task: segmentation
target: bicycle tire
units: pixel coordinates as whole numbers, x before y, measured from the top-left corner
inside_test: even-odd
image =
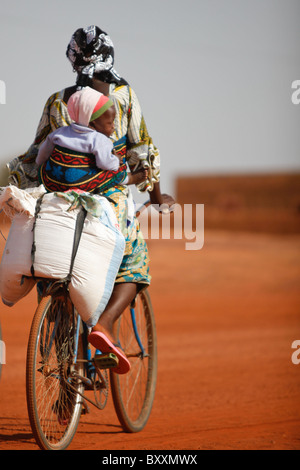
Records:
[[[155,319],[150,297],[148,291],[144,290],[137,297],[135,309],[137,327],[139,336],[147,354],[143,356],[135,336],[130,315],[130,309],[126,310],[115,325],[115,335],[120,341],[125,352],[131,363],[131,369],[127,374],[121,375],[114,373],[112,368],[110,372],[111,387],[114,406],[119,421],[124,431],[130,433],[140,432],[145,426],[149,419],[153,404],[155,393],[157,374],[157,345]]]
[[[28,414],[33,434],[38,445],[43,450],[64,450],[69,446],[76,432],[80,420],[82,405],[81,396],[73,391],[65,380],[66,371],[70,363],[68,357],[64,358],[64,354],[69,355],[67,343],[74,344],[76,340],[72,337],[75,323],[79,319],[70,300],[66,303],[51,297],[44,297],[39,304],[33,319],[28,343],[26,367],[26,390]],[[78,392],[83,393],[83,384],[77,381],[75,388]],[[83,366],[82,364],[75,370],[83,375]],[[60,321],[55,320],[60,309],[61,313]],[[69,339],[65,342],[66,333]],[[65,332],[69,329],[70,333]]]

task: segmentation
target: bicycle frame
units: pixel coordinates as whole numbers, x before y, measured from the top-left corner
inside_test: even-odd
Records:
[[[95,375],[99,378],[101,383],[106,385],[106,381],[101,371],[94,362],[94,357],[92,357],[87,338],[88,336],[88,328],[78,315],[78,320],[76,325],[75,342],[73,354],[73,363],[72,365],[74,369],[79,362],[83,362],[85,366],[85,373],[84,377],[73,371],[70,377],[81,380],[85,386],[89,387],[89,389],[93,389],[95,381]],[[135,308],[131,306],[130,311],[132,325],[135,337],[141,351],[142,358],[146,357],[145,350],[139,335],[136,323]],[[73,390],[80,394],[82,398],[90,403],[100,410],[102,407],[94,401],[89,398],[83,393]],[[83,357],[79,359],[78,357],[80,333],[82,329],[83,333],[82,335],[83,343]],[[61,314],[60,312],[55,321],[55,325],[52,334],[54,338],[55,331],[60,321]],[[96,350],[94,355],[101,354],[101,351]],[[68,387],[74,388],[70,382],[68,379]],[[88,406],[84,403],[85,409]]]
[[[136,323],[135,310],[132,306],[130,309],[130,311],[132,324],[136,340],[141,350],[143,359],[145,356],[145,350],[138,333],[137,325]]]

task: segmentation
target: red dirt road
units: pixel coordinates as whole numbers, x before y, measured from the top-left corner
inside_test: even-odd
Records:
[[[153,282],[150,290],[156,314],[159,352],[158,382],[155,403],[148,425],[139,435],[123,433],[116,417],[110,396],[107,407],[101,413],[91,406],[91,413],[82,417],[78,431],[69,449],[134,449],[163,450],[200,449],[300,449],[300,366],[292,363],[292,342],[300,338],[300,236],[261,235],[226,232],[205,232],[205,245],[201,251],[185,251],[185,241],[149,241]],[[11,309],[1,305],[0,316],[6,349],[6,363],[3,367],[0,385],[0,449],[24,450],[37,449],[28,423],[25,393],[25,360],[28,335],[32,316],[36,306],[36,296],[34,292]]]

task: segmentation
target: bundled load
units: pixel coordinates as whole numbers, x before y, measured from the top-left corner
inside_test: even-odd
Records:
[[[51,279],[66,279],[70,273],[76,224],[79,213],[83,211],[86,215],[84,220],[79,244],[70,275],[69,290],[71,299],[79,314],[89,327],[95,326],[111,295],[117,273],[121,264],[125,247],[125,240],[119,229],[115,214],[108,200],[104,197],[83,192],[71,191],[63,193],[48,193],[40,195],[36,189],[34,194],[9,186],[0,197],[0,208],[6,206],[9,199],[9,210],[13,212],[14,200],[19,205],[23,201],[23,207],[16,210],[0,264],[0,293],[5,304],[13,305],[30,291],[40,277]],[[16,197],[16,192],[21,193]]]
[[[45,190],[42,186],[33,189],[33,193],[29,190],[23,191],[11,185],[1,189],[0,200],[0,210],[4,212],[7,217],[11,219],[12,223],[2,256],[0,267],[0,292],[4,305],[12,306],[22,298],[26,296],[36,284],[36,280],[32,278],[30,272],[31,258],[31,254],[33,239],[33,226],[36,203],[37,199],[45,194]],[[29,267],[29,277],[25,277],[28,273],[28,265]]]

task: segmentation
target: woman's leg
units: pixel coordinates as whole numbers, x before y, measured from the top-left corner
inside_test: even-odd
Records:
[[[137,293],[137,283],[117,283],[114,287],[111,297],[108,303],[97,324],[93,327],[92,331],[99,331],[105,333],[108,338],[114,343],[117,342],[113,334],[113,326],[115,322],[134,299]]]

